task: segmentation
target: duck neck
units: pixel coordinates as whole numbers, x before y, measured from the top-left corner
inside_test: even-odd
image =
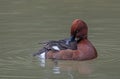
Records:
[[[87,39],[87,35],[83,36],[81,36],[77,39],[77,43],[78,43],[82,40]]]

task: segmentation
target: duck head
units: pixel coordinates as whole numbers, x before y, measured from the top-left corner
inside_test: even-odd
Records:
[[[83,39],[87,39],[88,29],[87,24],[83,21],[79,19],[77,19],[72,22],[71,31],[71,35],[72,39],[77,39],[78,42]]]

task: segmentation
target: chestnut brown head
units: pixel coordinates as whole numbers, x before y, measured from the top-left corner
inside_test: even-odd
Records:
[[[87,38],[88,29],[87,24],[83,21],[79,19],[77,19],[72,22],[71,31],[71,36],[76,36],[74,37],[79,39],[80,37],[80,39]]]

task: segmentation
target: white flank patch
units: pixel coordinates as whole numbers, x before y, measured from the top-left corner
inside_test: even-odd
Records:
[[[60,49],[59,50],[58,46],[52,46],[52,48],[59,51]]]
[[[45,59],[45,53],[44,51],[41,55],[40,53],[40,58],[43,59]]]
[[[40,65],[41,67],[45,67],[45,52],[44,52],[38,56],[40,61]]]

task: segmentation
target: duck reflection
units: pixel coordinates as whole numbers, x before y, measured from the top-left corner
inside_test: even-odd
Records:
[[[53,73],[56,74],[60,74],[61,72],[60,73],[60,68],[58,64],[58,60],[56,59],[52,59],[53,61]]]
[[[82,75],[89,75],[93,73],[93,70],[90,64],[88,63],[90,62],[71,62],[69,61],[64,63],[60,65],[58,66],[60,66],[62,70],[67,71],[69,74],[73,72],[77,72]]]
[[[49,62],[49,66],[52,66],[52,69],[51,69],[54,75],[55,74],[60,74],[64,73],[68,74],[71,78],[73,77],[72,73],[77,71],[79,74],[84,75],[82,74],[87,75],[89,75],[93,73],[93,70],[89,62],[90,61],[80,61],[82,62],[78,61],[62,61],[64,60],[61,61],[56,59],[52,59],[52,63],[50,64]],[[41,67],[45,67],[48,63],[45,61],[48,61],[44,59],[46,58],[43,58],[40,54],[39,58],[40,64]]]

